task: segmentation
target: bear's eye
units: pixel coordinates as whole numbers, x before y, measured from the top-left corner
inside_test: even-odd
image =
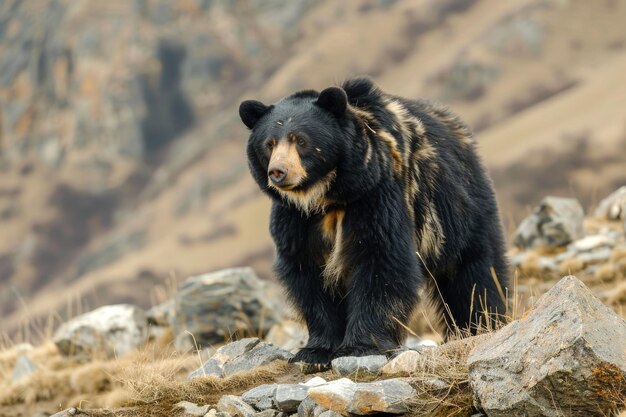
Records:
[[[304,138],[300,137],[298,137],[297,140],[297,144],[302,147],[306,145],[306,140]]]
[[[266,147],[270,150],[272,150],[274,146],[274,142],[273,140],[266,142]]]

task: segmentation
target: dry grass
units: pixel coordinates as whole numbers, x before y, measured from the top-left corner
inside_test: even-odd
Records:
[[[97,411],[92,409],[103,408],[131,407],[126,412],[136,416],[173,415],[172,405],[183,400],[203,404],[215,404],[220,396],[227,394],[239,394],[253,386],[278,380],[301,380],[305,377],[295,367],[283,362],[275,362],[269,365],[223,379],[208,376],[187,381],[187,375],[201,364],[198,354],[179,354],[169,346],[164,347],[157,343],[150,344],[142,349],[118,358],[87,362],[73,361],[61,357],[53,343],[49,342],[39,347],[27,351],[26,355],[41,367],[32,375],[16,383],[11,382],[12,371],[18,357],[25,352],[16,348],[0,352],[0,411],[18,409],[36,404],[51,403],[60,408],[75,407],[94,410],[88,413],[93,416],[110,415],[106,410]]]
[[[469,384],[469,371],[467,365],[467,358],[471,350],[489,335],[483,335],[452,341],[435,349],[425,351],[418,365],[418,370],[409,375],[412,385],[418,393],[410,405],[411,411],[408,415],[415,416],[441,417],[462,416],[470,416],[474,410],[472,395]]]
[[[157,364],[138,365],[137,367],[128,369],[122,376],[122,384],[131,397],[130,405],[157,404],[173,404],[183,400],[201,404],[215,404],[221,395],[232,394],[239,394],[247,388],[261,384],[271,382],[288,373],[289,365],[285,362],[278,362],[246,372],[242,372],[225,379],[209,376],[189,380],[177,378],[181,364],[175,360],[170,361],[163,361]]]

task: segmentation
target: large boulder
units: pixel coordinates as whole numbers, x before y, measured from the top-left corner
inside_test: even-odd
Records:
[[[584,213],[581,205],[577,200],[568,198],[553,197],[549,196],[544,198],[540,204],[534,210],[532,214],[522,221],[515,232],[514,241],[515,245],[524,249],[536,247],[556,247],[566,245],[572,241],[580,238],[584,236],[583,225]]]
[[[110,358],[116,356],[120,356],[144,344],[148,336],[148,329],[146,316],[143,310],[136,306],[127,304],[120,304],[102,307],[75,318],[61,325],[54,335],[53,340],[60,352],[66,356]]]
[[[286,310],[280,298],[281,291],[275,284],[261,281],[250,267],[242,267],[222,270],[188,278],[179,287],[174,297],[172,323],[176,348],[184,351],[202,347],[232,339],[238,336],[251,334],[258,335],[266,332],[282,318],[281,312]]]
[[[575,277],[569,276],[564,278],[538,300],[533,309],[523,318],[507,325],[473,349],[468,359],[471,386],[474,393],[476,405],[490,417],[536,416],[555,417],[564,415],[562,410],[567,410],[567,416],[583,416],[608,415],[626,392],[626,321],[605,306]]]

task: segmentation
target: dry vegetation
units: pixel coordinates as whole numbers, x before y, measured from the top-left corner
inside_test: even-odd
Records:
[[[191,354],[178,354],[169,349],[151,344],[141,350],[113,360],[86,362],[70,361],[61,357],[51,342],[29,351],[29,356],[39,363],[43,363],[47,366],[25,380],[16,384],[10,385],[11,373],[16,359],[21,353],[18,348],[4,350],[0,357],[0,416],[26,416],[35,411],[61,409],[73,406],[85,410],[88,415],[95,417],[111,415],[122,416],[128,415],[139,416],[176,415],[174,404],[181,401],[215,405],[222,395],[231,394],[238,395],[250,388],[265,383],[293,383],[305,381],[308,377],[301,373],[297,366],[278,362],[224,379],[207,376],[189,381],[186,377],[188,373],[198,367],[198,356]],[[410,415],[423,416],[427,412],[434,417],[469,415],[472,408],[472,399],[468,384],[467,355],[479,338],[470,338],[450,343],[423,358],[420,371],[407,376],[418,393],[410,407],[415,411]],[[329,381],[337,377],[328,371],[320,375]],[[433,380],[446,384],[448,388],[443,390],[440,385],[433,384]],[[365,381],[373,378],[356,376],[355,381]]]
[[[112,360],[75,361],[62,358],[51,341],[29,351],[28,356],[43,367],[31,376],[11,385],[11,374],[17,358],[23,353],[18,346],[0,352],[0,416],[28,415],[37,410],[56,410],[74,406],[84,409],[130,407],[134,416],[172,415],[173,405],[182,400],[203,404],[215,404],[223,394],[239,394],[245,390],[260,384],[278,380],[285,382],[301,381],[304,377],[295,367],[288,367],[286,363],[276,363],[224,379],[207,376],[189,381],[185,378],[190,372],[198,367],[201,360],[198,354],[178,354],[170,347],[152,343],[140,350]],[[95,416],[106,415],[106,411],[98,410],[89,414]]]

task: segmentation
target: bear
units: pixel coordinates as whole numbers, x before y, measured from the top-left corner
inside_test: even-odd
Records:
[[[289,298],[308,327],[309,341],[291,360],[326,367],[335,357],[380,354],[391,356],[398,350],[406,336],[406,327],[421,295],[431,299],[446,327],[446,337],[464,332],[474,334],[482,327],[504,323],[508,272],[503,234],[493,186],[477,153],[475,140],[469,128],[447,108],[421,99],[409,99],[383,92],[370,78],[358,77],[320,91],[306,90],[297,92],[271,105],[254,100],[243,101],[239,108],[240,119],[250,131],[246,152],[250,171],[259,188],[272,199],[270,230],[276,249],[275,271]]]

